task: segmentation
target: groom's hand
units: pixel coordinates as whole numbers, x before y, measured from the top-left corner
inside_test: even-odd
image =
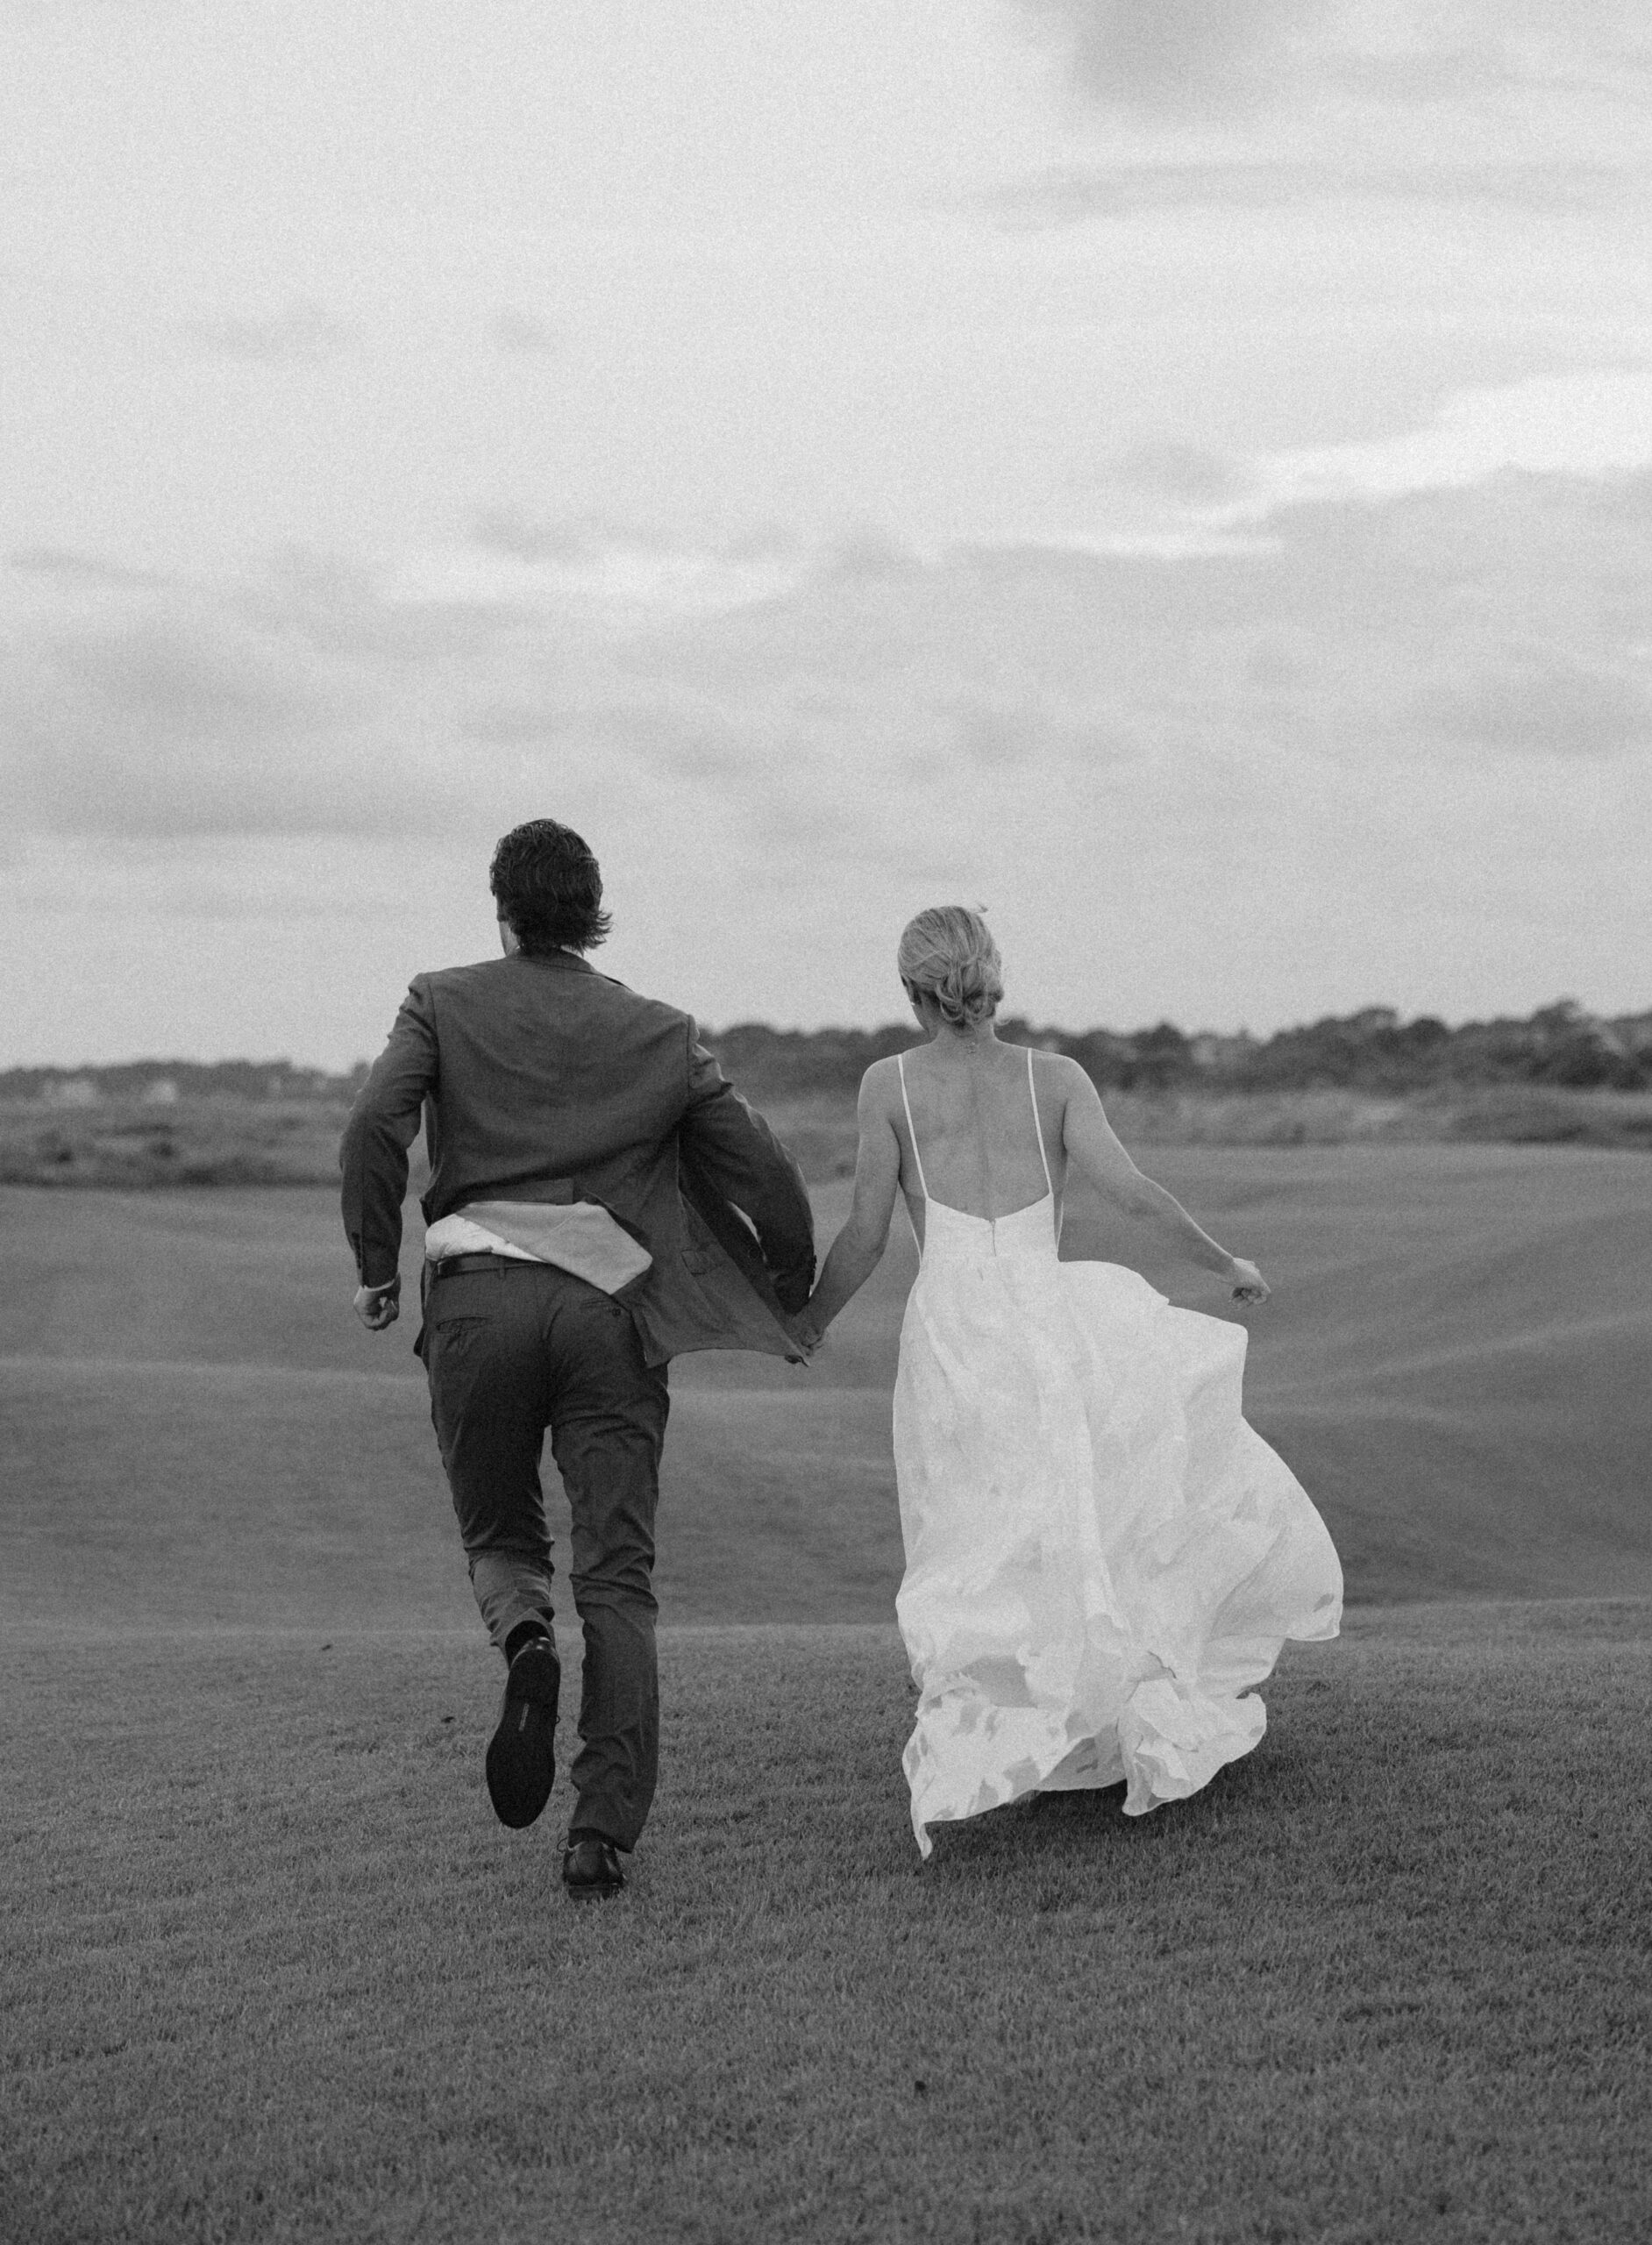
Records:
[[[360,1322],[371,1331],[383,1330],[396,1321],[399,1315],[399,1296],[401,1281],[399,1274],[394,1280],[381,1287],[359,1286],[353,1299],[353,1308]]]

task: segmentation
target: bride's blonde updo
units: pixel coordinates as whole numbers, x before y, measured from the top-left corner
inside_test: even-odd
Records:
[[[957,1030],[972,1028],[993,1016],[1003,994],[1001,963],[996,944],[980,913],[965,907],[951,905],[927,909],[913,918],[903,931],[897,951],[897,970],[908,990],[933,995],[947,1024]]]

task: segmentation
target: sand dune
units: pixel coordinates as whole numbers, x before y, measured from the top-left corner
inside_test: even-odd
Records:
[[[1257,1255],[1278,1290],[1252,1324],[1247,1409],[1307,1483],[1339,1541],[1354,1599],[1652,1594],[1651,1168],[1642,1157],[1536,1147],[1155,1150],[1150,1165],[1230,1246]],[[406,1322],[377,1341],[349,1316],[350,1272],[330,1195],[309,1191],[127,1194],[8,1191],[3,1194],[10,1282],[0,1302],[0,1424],[7,1490],[0,1609],[117,1621],[125,1605],[178,1621],[469,1622],[470,1608]],[[663,1607],[676,1621],[886,1618],[900,1567],[887,1401],[913,1250],[902,1238],[810,1371],[745,1357],[690,1358],[676,1365],[659,1572]],[[1220,1296],[1139,1258],[1139,1243],[1075,1205],[1063,1251],[1130,1260],[1189,1306],[1220,1311]],[[844,1213],[845,1187],[819,1194],[822,1240]]]

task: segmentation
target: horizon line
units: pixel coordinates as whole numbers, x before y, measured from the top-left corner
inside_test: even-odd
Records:
[[[1129,1040],[1170,1027],[1191,1043],[1211,1037],[1227,1043],[1246,1041],[1263,1047],[1277,1037],[1300,1033],[1329,1023],[1349,1023],[1378,1013],[1391,1015],[1400,1027],[1439,1021],[1449,1035],[1470,1028],[1507,1023],[1526,1027],[1541,1015],[1568,1008],[1575,1010],[1581,1026],[1652,1020],[1652,1005],[1609,1013],[1594,1010],[1568,994],[1536,1006],[1527,1014],[1470,1015],[1455,1023],[1427,1010],[1406,1016],[1392,1004],[1373,1002],[1343,1014],[1321,1014],[1259,1035],[1243,1025],[1235,1030],[1199,1029],[1186,1031],[1166,1016],[1127,1030],[1096,1023],[1074,1030],[1015,1013],[1000,1017],[1001,1029],[1022,1028],[1038,1035],[1075,1039],[1097,1034]],[[367,1055],[338,1068],[321,1062],[295,1060],[287,1055],[253,1057],[242,1052],[208,1059],[182,1055],[143,1054],[123,1059],[0,1062],[0,1078],[22,1074],[89,1075],[109,1070],[239,1067],[290,1070],[295,1073],[343,1079],[373,1065]],[[916,1024],[891,1018],[872,1024],[832,1023],[808,1029],[784,1026],[752,1016],[715,1028],[698,1023],[701,1037],[712,1044],[739,1031],[758,1030],[778,1037],[879,1036],[898,1029],[919,1035]]]

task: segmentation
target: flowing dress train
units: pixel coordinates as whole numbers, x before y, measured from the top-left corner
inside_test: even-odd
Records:
[[[1126,1814],[1190,1795],[1263,1736],[1266,1710],[1254,1689],[1271,1671],[1285,1639],[1328,1640],[1340,1629],[1342,1574],[1329,1534],[1300,1483],[1241,1412],[1246,1331],[1233,1322],[1175,1308],[1136,1272],[1109,1263],[1058,1261],[1053,1194],[1028,1052],[1029,1089],[1048,1190],[1042,1200],[999,1219],[977,1218],[929,1196],[901,1065],[901,1093],[926,1215],[919,1271],[904,1314],[894,1396],[894,1440],[906,1565],[896,1612],[921,1700],[904,1759],[917,1845],[929,1855],[929,1825],[971,1816],[1031,1792],[1127,1783]]]

